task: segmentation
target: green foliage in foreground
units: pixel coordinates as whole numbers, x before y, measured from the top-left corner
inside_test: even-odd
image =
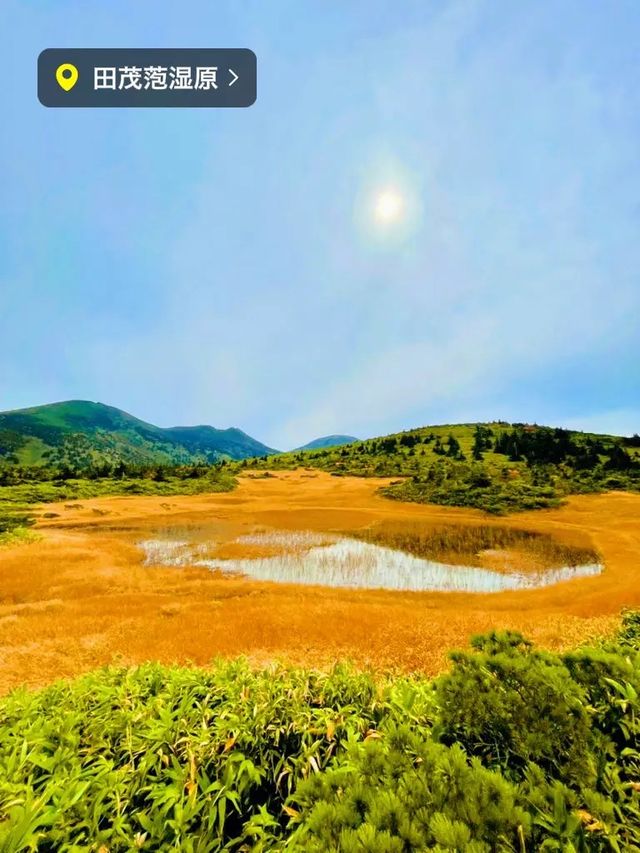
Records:
[[[146,665],[133,670],[109,669],[34,694],[20,690],[0,701],[0,847],[2,851],[156,850],[204,851],[277,850],[358,853],[408,853],[412,851],[626,851],[640,849],[640,616],[629,614],[616,641],[559,655],[538,651],[517,634],[494,633],[474,640],[472,652],[455,653],[451,671],[432,682],[420,677],[382,678],[341,667],[328,674],[278,668],[255,672],[244,662],[220,664],[209,671]]]
[[[346,446],[253,459],[231,464],[234,469],[284,469],[304,466],[328,471],[337,476],[348,475],[405,478],[381,490],[385,496],[406,501],[478,508],[495,514],[559,506],[565,495],[621,489],[640,491],[640,439],[583,433],[540,426],[495,422],[486,424],[466,424],[420,428],[380,438],[358,441]]]

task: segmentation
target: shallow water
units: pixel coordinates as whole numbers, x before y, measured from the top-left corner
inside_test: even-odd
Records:
[[[414,556],[403,551],[340,536],[333,536],[305,531],[273,531],[242,536],[234,540],[236,544],[281,549],[279,554],[264,557],[224,559],[215,556],[215,542],[197,542],[187,539],[152,539],[141,542],[146,565],[185,566],[198,566],[266,581],[350,588],[382,588],[391,590],[469,592],[484,593],[544,587],[575,578],[596,575],[603,571],[599,563],[559,567],[532,572],[500,572],[468,565],[452,565]]]

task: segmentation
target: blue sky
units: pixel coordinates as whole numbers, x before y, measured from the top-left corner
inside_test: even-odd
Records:
[[[640,430],[640,10],[637,0],[484,1],[270,0],[223,2],[4,0],[0,13],[2,112],[0,133],[0,410],[77,397],[109,403],[160,425],[203,423],[238,426],[274,447],[286,448],[333,431],[368,436],[429,423],[499,418],[629,433]],[[44,47],[251,47],[258,56],[258,101],[247,110],[51,110],[36,99],[36,58]],[[373,219],[376,194],[390,187],[403,201],[406,216],[386,227]]]

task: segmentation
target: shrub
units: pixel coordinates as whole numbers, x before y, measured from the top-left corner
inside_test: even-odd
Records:
[[[338,767],[309,779],[300,786],[293,800],[307,816],[291,837],[289,846],[293,849],[312,853],[382,851],[393,853],[431,849],[472,851],[515,850],[531,835],[531,817],[519,803],[518,788],[499,774],[484,768],[477,759],[469,761],[463,749],[458,745],[448,748],[404,727],[391,726],[381,739],[354,745]]]
[[[590,754],[590,713],[585,700],[585,690],[571,678],[569,670],[557,656],[534,650],[519,634],[494,632],[484,637],[475,637],[472,643],[477,653],[458,652],[452,655],[453,670],[436,681],[436,692],[438,709],[437,726],[441,740],[448,744],[459,743],[472,755],[480,757],[489,767],[502,767],[511,778],[520,779],[532,761],[553,776],[577,785],[589,784],[596,774]]]
[[[281,834],[287,818],[282,806],[300,780],[323,770],[349,740],[361,738],[385,719],[412,716],[421,727],[426,726],[431,694],[430,684],[400,678],[392,684],[341,667],[328,674],[274,668],[256,672],[241,660],[203,671],[148,664],[133,670],[106,669],[68,684],[59,684],[34,695],[20,690],[0,702],[0,849],[5,853],[21,850],[62,851],[86,849],[131,850],[144,843],[144,849],[192,851],[249,848]]]

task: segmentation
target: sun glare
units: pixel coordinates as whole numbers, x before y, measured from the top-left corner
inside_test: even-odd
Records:
[[[374,208],[374,216],[377,221],[384,224],[397,222],[403,218],[405,205],[403,197],[396,190],[388,189],[378,193],[375,199]]]

